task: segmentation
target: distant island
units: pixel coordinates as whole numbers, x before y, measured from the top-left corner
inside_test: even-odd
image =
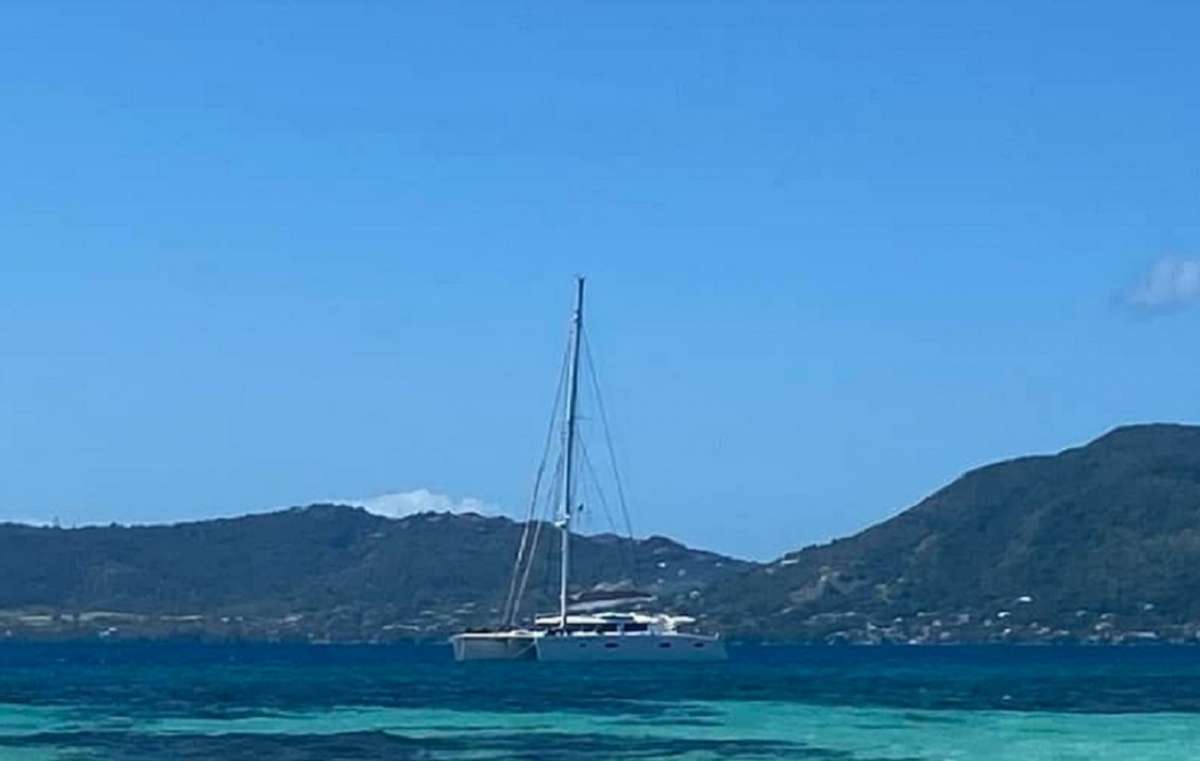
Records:
[[[710,613],[730,630],[770,639],[863,643],[1200,642],[1200,426],[1141,425],[1118,428],[1085,446],[1050,456],[1026,457],[974,469],[905,512],[851,537],[790,553],[776,561],[714,584],[704,600]]]
[[[506,518],[431,512],[393,519],[344,505],[320,504],[269,513],[164,526],[55,528],[0,524],[0,638],[159,637],[336,642],[442,638],[449,632],[495,623],[507,592],[522,525]],[[692,549],[660,536],[636,541],[606,534],[581,537],[573,548],[575,572],[582,586],[637,586],[673,608],[684,607],[694,592],[752,567],[751,563]],[[535,560],[526,595],[530,610],[550,610],[557,604],[556,542],[543,541]]]
[[[574,550],[579,584],[603,590],[634,586],[657,596],[659,606],[690,613],[735,639],[832,643],[1200,643],[1200,426],[1143,425],[1119,428],[1083,447],[989,465],[966,474],[915,506],[852,537],[800,550],[763,565],[686,547],[662,536],[632,541],[611,535],[582,536]],[[164,526],[56,528],[0,524],[0,637],[26,639],[180,637],[223,640],[357,642],[440,639],[454,630],[493,623],[504,600],[521,525],[505,518],[431,512],[392,520],[347,505],[316,505],[277,512]],[[553,543],[545,543],[534,567],[546,570],[529,584],[531,609],[553,608]]]

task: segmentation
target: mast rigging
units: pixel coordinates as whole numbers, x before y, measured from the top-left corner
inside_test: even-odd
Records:
[[[568,373],[564,448],[563,487],[560,514],[562,537],[561,552],[560,605],[561,626],[565,630],[567,625],[568,605],[568,588],[570,561],[570,540],[571,522],[574,509],[573,502],[574,450],[575,446],[579,364],[583,318],[584,277],[577,277],[575,306],[572,317],[571,344],[571,355]]]

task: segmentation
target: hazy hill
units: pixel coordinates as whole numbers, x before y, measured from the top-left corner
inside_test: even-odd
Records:
[[[774,637],[868,641],[917,641],[1194,638],[1200,618],[1200,426],[1145,425],[1119,428],[1085,446],[1052,456],[1026,457],[973,470],[905,512],[849,538],[802,550],[718,584],[706,594],[706,609],[733,630]]]
[[[0,633],[7,629],[16,634],[109,632],[117,635],[204,632],[225,636],[367,639],[436,635],[462,626],[492,623],[506,592],[521,526],[505,518],[426,513],[393,520],[345,506],[318,505],[279,512],[164,526],[62,529],[0,524]],[[695,551],[660,536],[630,543],[610,535],[583,537],[572,546],[576,576],[581,586],[634,580],[670,604],[749,564],[707,552]],[[555,533],[545,533],[528,591],[533,608],[553,610],[557,582]]]

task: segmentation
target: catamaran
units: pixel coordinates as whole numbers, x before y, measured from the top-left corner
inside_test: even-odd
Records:
[[[710,661],[726,659],[725,645],[719,635],[687,631],[696,621],[691,617],[641,610],[619,610],[622,603],[633,601],[641,608],[651,597],[632,592],[570,596],[572,521],[581,507],[576,496],[576,476],[579,443],[577,430],[581,344],[583,340],[584,277],[577,280],[565,373],[565,397],[560,464],[556,528],[560,534],[558,614],[538,615],[528,627],[514,625],[532,565],[532,559],[542,524],[534,513],[545,457],[534,490],[530,516],[525,525],[504,610],[505,625],[495,630],[462,632],[450,638],[456,660],[625,661]]]

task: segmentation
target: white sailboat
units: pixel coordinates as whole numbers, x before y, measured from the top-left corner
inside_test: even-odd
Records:
[[[536,616],[531,627],[512,626],[529,571],[527,566],[522,574],[522,561],[526,554],[526,538],[522,538],[506,613],[508,627],[499,630],[462,632],[450,638],[456,660],[627,661],[710,661],[726,659],[724,641],[717,635],[685,631],[695,620],[687,616],[607,609],[612,605],[579,604],[573,611],[569,593],[572,521],[579,507],[576,498],[574,477],[577,442],[577,412],[583,320],[584,278],[576,281],[575,305],[572,316],[567,367],[560,498],[555,525],[560,531],[561,541],[558,614]]]

